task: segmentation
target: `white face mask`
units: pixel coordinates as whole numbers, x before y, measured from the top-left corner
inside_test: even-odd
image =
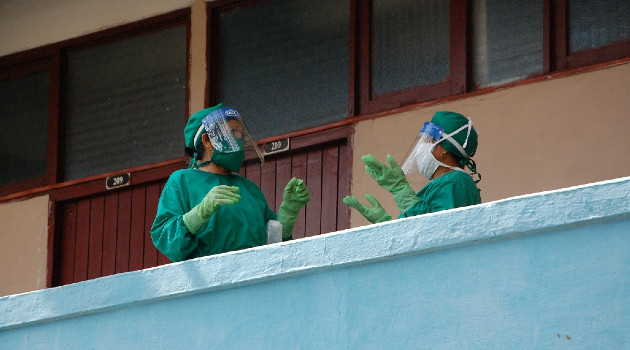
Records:
[[[418,169],[425,177],[429,181],[439,166],[446,167],[458,171],[465,171],[459,168],[450,166],[443,163],[439,161],[433,156],[432,152],[433,148],[438,144],[436,143],[423,143],[418,145],[416,156],[416,160]]]
[[[416,156],[416,162],[419,172],[423,174],[427,180],[430,180],[434,173],[441,163],[433,156],[432,151],[436,144],[432,143],[423,143],[418,145]]]

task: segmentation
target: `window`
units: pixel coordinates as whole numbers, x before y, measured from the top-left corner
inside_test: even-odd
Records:
[[[626,1],[604,0],[600,1],[594,0],[556,0],[552,2],[554,10],[555,32],[554,52],[555,68],[559,70],[585,66],[622,58],[630,56],[630,2]]]
[[[34,188],[160,162],[184,156],[181,134],[187,115],[187,66],[189,10],[182,10],[150,19],[21,53],[0,58],[0,160],[3,165],[0,175],[0,196]]]
[[[12,64],[11,60],[6,60],[10,63],[4,68],[0,68],[0,161],[2,165],[0,172],[0,194],[4,194],[44,185],[54,181],[54,155],[56,151],[55,145],[48,142],[56,129],[55,125],[50,125],[51,111],[55,111],[54,96],[50,88],[52,60],[48,58],[37,58],[28,61]]]
[[[371,30],[372,34],[371,57],[372,84],[371,95],[377,96],[420,86],[430,85],[445,81],[450,75],[450,36],[449,2],[440,0],[421,1],[413,0],[373,0],[372,5],[372,23]]]
[[[70,50],[67,54],[67,82],[64,172],[64,180],[71,180],[180,157],[183,149],[181,136],[186,114],[186,28],[183,24],[166,29],[114,42],[101,46]]]
[[[331,0],[324,2],[305,0],[274,0],[220,9],[211,13],[214,37],[211,63],[215,64],[216,76],[212,100],[233,106],[239,110],[253,135],[258,139],[325,124],[343,119],[348,116],[349,62],[350,56],[349,17],[350,6],[348,0]]]
[[[397,0],[393,1],[381,0],[365,1],[359,2],[359,74],[360,113],[371,113],[458,93],[465,93],[465,37],[465,8],[462,1],[422,0]]]
[[[586,50],[600,48],[625,41],[630,40],[630,2],[626,1],[606,0],[568,0],[569,34],[569,52],[574,53]]]
[[[478,89],[499,86],[552,72],[630,56],[630,5],[627,1],[563,0],[449,0],[338,0],[329,2],[274,0],[242,1],[207,3],[212,24],[209,28],[210,98],[212,102],[225,101],[244,110],[259,137],[272,136],[342,120],[344,115],[370,114]]]
[[[543,75],[543,56],[544,47],[543,18],[544,12],[543,1],[519,0],[508,1],[500,0],[473,0],[471,21],[472,25],[472,65],[473,87],[480,88],[500,85],[524,79],[532,75]]]
[[[0,179],[0,185],[5,185],[16,181],[41,177],[45,175],[46,167],[47,133],[49,86],[49,71],[42,71],[33,73],[17,78],[4,81],[0,84],[0,128],[3,132],[0,148],[0,162],[3,168]]]

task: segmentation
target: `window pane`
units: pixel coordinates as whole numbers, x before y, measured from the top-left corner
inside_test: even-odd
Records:
[[[349,74],[349,4],[347,0],[312,1],[308,0],[275,0],[224,11],[219,15],[219,36],[217,54],[217,96],[219,100],[239,110],[253,135],[258,139],[333,122],[344,118],[348,115]]]
[[[49,91],[49,72],[45,71],[32,74],[15,79],[0,82],[0,185],[5,185],[15,181],[44,176],[46,167]]]
[[[186,87],[186,27],[178,26],[150,34],[127,39],[103,46],[68,52],[68,61],[65,179],[69,180],[175,158],[183,156],[183,145],[182,132],[185,121]]]
[[[542,74],[543,70],[543,1],[519,0],[474,0],[473,5],[472,25],[473,29],[473,78],[476,87],[483,87],[499,85],[523,79],[532,74]]]
[[[584,50],[598,48],[621,41],[630,39],[630,1],[602,0],[568,0],[569,14],[569,42],[571,52],[578,52]]]
[[[448,79],[450,72],[450,32],[449,1],[439,0],[373,0],[372,42],[372,93],[377,95],[437,83]]]

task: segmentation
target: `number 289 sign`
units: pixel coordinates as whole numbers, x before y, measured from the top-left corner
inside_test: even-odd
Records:
[[[287,151],[289,150],[289,138],[284,139],[265,143],[264,146],[264,150],[263,150],[265,155]]]
[[[130,184],[130,173],[122,173],[124,174],[114,175],[116,176],[107,177],[106,182],[106,189],[110,190],[113,189],[125,186]]]

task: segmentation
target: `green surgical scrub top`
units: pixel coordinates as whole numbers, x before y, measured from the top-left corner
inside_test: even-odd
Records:
[[[470,175],[462,171],[452,171],[433,180],[423,187],[417,194],[419,200],[398,218],[409,217],[434,212],[473,205],[481,203],[480,191],[473,180]]]
[[[151,235],[154,245],[173,262],[248,248],[262,245],[266,243],[266,225],[269,220],[276,220],[276,215],[269,207],[266,200],[259,187],[249,180],[237,175],[221,175],[194,169],[185,169],[174,172],[169,178],[160,197],[156,217],[151,229]],[[206,194],[217,185],[239,186],[240,201],[236,204],[220,206],[197,234],[190,234],[181,217],[202,201]]]

